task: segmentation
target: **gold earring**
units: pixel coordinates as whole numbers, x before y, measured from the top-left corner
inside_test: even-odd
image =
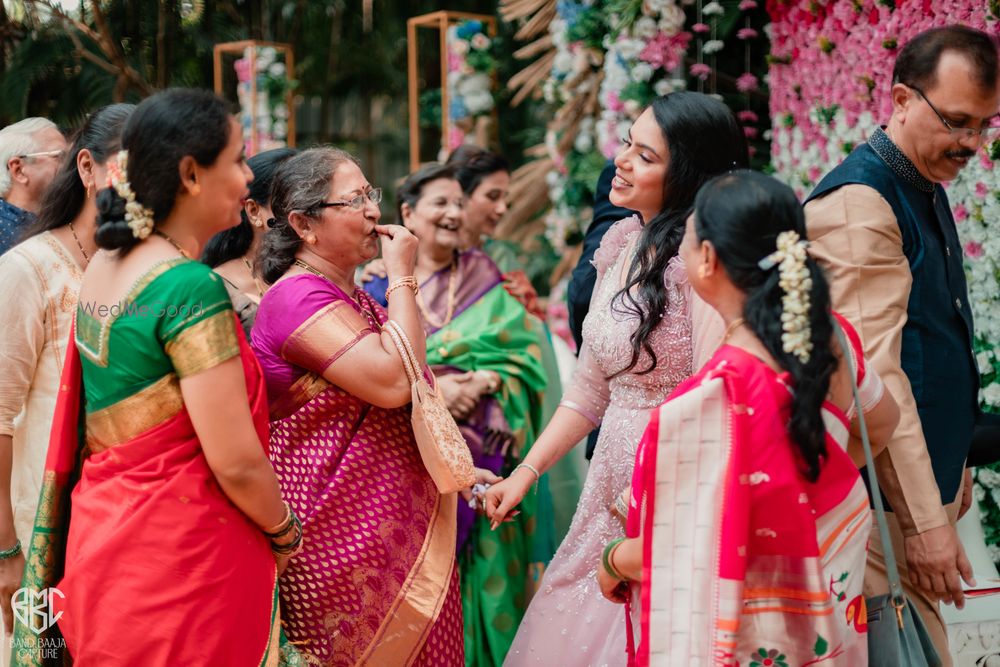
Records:
[[[88,183],[86,187],[86,198],[88,199],[91,197],[93,185],[92,183]]]
[[[317,243],[317,239],[315,235],[311,234],[306,237],[306,242],[311,245],[315,245]]]

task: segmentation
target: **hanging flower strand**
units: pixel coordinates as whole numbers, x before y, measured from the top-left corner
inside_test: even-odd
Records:
[[[782,344],[784,352],[796,356],[802,364],[808,363],[813,347],[809,320],[810,296],[812,281],[807,264],[807,241],[801,239],[797,232],[791,230],[780,233],[777,238],[777,250],[763,259],[758,264],[761,269],[767,271],[777,266],[779,271],[779,285],[783,289],[781,318],[783,331]]]

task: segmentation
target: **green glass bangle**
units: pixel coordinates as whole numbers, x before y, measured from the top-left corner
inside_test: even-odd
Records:
[[[5,560],[12,558],[16,556],[22,552],[22,545],[19,539],[18,539],[13,547],[2,551],[0,551],[0,561]]]
[[[613,566],[610,559],[612,553],[617,546],[626,540],[624,537],[613,540],[606,545],[602,554],[602,564],[606,573],[618,580],[624,581],[627,579],[619,573]]]

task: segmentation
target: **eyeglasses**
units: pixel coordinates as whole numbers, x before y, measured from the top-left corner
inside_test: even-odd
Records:
[[[17,157],[24,159],[27,158],[50,157],[55,158],[60,161],[65,154],[65,150],[59,150],[55,150],[36,152],[18,155]]]
[[[996,114],[985,121],[990,124],[978,129],[961,127],[955,127],[947,120],[927,97],[922,90],[917,87],[910,84],[903,84],[915,91],[927,104],[936,115],[952,136],[962,139],[980,139],[987,142],[994,140],[1000,133],[1000,125],[995,124],[1000,120]]]
[[[333,202],[320,202],[310,207],[306,210],[313,210],[331,207],[346,206],[354,210],[362,210],[368,200],[377,205],[382,201],[382,188],[374,188],[366,193],[358,195],[349,200]]]

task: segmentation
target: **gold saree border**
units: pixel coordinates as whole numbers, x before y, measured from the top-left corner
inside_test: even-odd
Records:
[[[62,563],[68,505],[69,480],[67,475],[58,475],[54,471],[46,470],[43,477],[41,492],[30,544],[26,547],[26,561],[21,586],[34,591],[41,591],[55,585],[62,575]],[[55,629],[51,627],[40,634],[25,628],[15,620],[13,637],[8,639],[13,643],[9,664],[21,667],[36,667],[43,664],[42,642],[52,637]]]
[[[232,309],[227,308],[184,329],[165,345],[165,350],[180,378],[184,378],[213,367],[240,354]]]
[[[300,408],[310,401],[331,385],[322,377],[310,371],[294,382],[284,395],[273,402],[269,412],[269,420],[278,421],[292,415]]]
[[[374,332],[366,319],[345,301],[336,301],[317,311],[291,333],[281,347],[281,357],[293,364],[309,371],[321,373],[362,338]]]
[[[280,641],[281,619],[280,610],[279,577],[277,571],[277,567],[275,564],[273,591],[272,596],[271,627],[269,633],[269,637],[262,658],[258,663],[259,667],[278,667],[281,650],[280,652]]]
[[[87,414],[86,419],[87,445],[91,453],[95,454],[125,442],[173,417],[185,408],[177,375],[171,373],[140,391],[103,409]]]
[[[369,646],[356,664],[377,667],[414,664],[443,608],[450,586],[455,560],[455,549],[457,529],[457,493],[444,496],[437,495],[438,500],[424,544],[395,600],[388,610],[382,624],[374,635]]]

